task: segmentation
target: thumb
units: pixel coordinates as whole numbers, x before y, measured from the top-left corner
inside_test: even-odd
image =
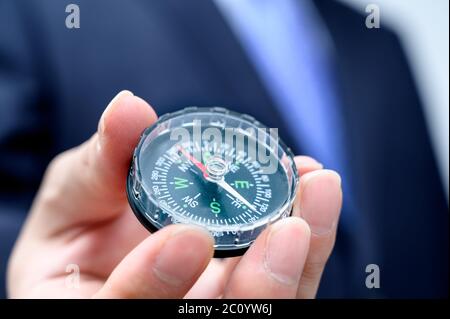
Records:
[[[146,239],[124,258],[112,273],[102,288],[95,294],[93,298],[183,298],[204,270],[211,259],[213,254],[213,245],[214,241],[207,231],[195,226],[183,225],[172,225],[162,229]]]
[[[136,145],[143,130],[155,122],[157,117],[154,111],[145,101],[128,91],[121,91],[108,105],[100,119],[97,132],[86,142],[75,148],[58,155],[50,164],[45,175],[44,180],[34,204],[34,209],[50,215],[40,219],[47,224],[41,227],[51,234],[71,225],[102,221],[112,217],[123,211],[126,204],[125,182],[133,150]]]

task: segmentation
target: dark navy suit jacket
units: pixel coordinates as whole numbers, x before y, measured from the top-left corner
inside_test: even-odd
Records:
[[[99,117],[110,99],[120,90],[128,89],[147,100],[162,114],[190,105],[204,106],[219,105],[252,115],[270,127],[278,127],[281,136],[288,145],[295,145],[293,133],[285,129],[277,108],[267,93],[238,42],[212,2],[207,0],[99,1],[77,0],[81,10],[81,29],[65,28],[65,6],[75,1],[33,1],[9,0],[0,2],[0,273],[3,282],[7,258],[39,184],[46,166],[53,156],[84,141],[95,131]],[[353,232],[339,231],[336,247],[322,280],[319,297],[448,297],[448,208],[425,125],[423,111],[401,45],[395,35],[385,28],[368,30],[365,26],[363,16],[334,1],[314,1],[332,36],[335,47],[336,83],[341,101],[345,129],[344,133],[351,172],[356,211],[362,222],[355,224]],[[372,263],[378,264],[381,271],[381,288],[369,290],[365,285],[365,266]]]

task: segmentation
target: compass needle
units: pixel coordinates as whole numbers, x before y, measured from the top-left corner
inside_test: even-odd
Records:
[[[257,213],[257,209],[240,194],[231,186],[224,180],[222,180],[216,183],[224,189],[234,197],[246,205],[252,210]]]

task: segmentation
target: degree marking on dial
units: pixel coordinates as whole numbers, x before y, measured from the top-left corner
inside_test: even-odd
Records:
[[[265,198],[259,197],[261,196],[256,196],[257,201],[258,200],[262,200],[268,202],[269,202],[269,200]]]

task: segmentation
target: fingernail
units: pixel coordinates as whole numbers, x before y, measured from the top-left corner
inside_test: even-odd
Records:
[[[122,97],[123,96],[133,96],[133,92],[126,90],[122,90],[124,91],[119,92],[110,102],[104,111],[100,119],[98,126],[98,133],[97,144],[96,146],[98,151],[102,148],[104,133],[106,129],[106,123],[105,121],[108,115],[114,107],[118,99]]]
[[[98,128],[100,135],[105,131],[105,119],[109,113],[110,113],[118,99],[122,97],[123,96],[133,96],[133,94],[132,92],[127,90],[122,90],[124,91],[120,91],[110,102],[104,111],[101,117]]]
[[[303,166],[307,167],[311,166],[316,167],[319,169],[323,168],[323,164],[322,164],[314,159],[314,158],[307,156],[300,156],[296,158],[296,163],[298,167],[303,167]]]
[[[301,200],[301,213],[302,217],[310,226],[312,233],[319,235],[324,235],[332,231],[336,226],[341,206],[341,199],[340,195],[341,191],[341,180],[338,174],[329,170],[322,170],[324,171],[312,172],[304,176],[303,184],[303,188]]]
[[[273,278],[284,285],[296,285],[299,281],[308,250],[309,244],[309,230],[305,222],[296,217],[290,217],[277,222],[271,226],[266,245],[265,256],[265,261],[266,269]]]
[[[191,280],[202,271],[212,254],[213,239],[206,231],[198,227],[186,226],[181,226],[170,235],[156,259],[153,270],[157,277],[164,282],[173,286],[181,286]]]

